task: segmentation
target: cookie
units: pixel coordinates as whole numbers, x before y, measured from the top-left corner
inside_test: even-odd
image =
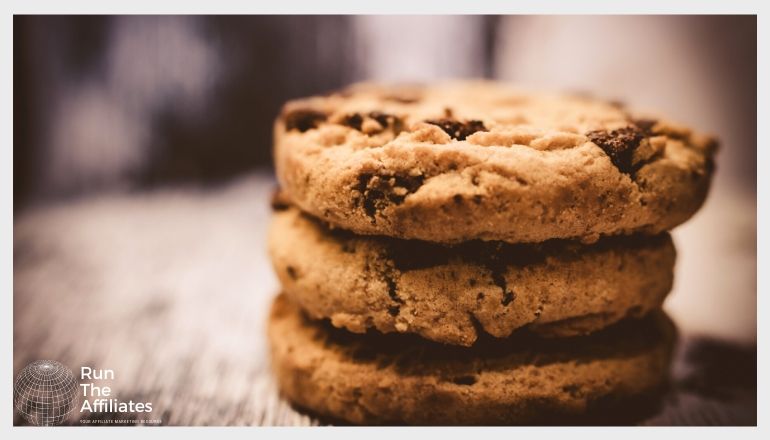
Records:
[[[607,237],[590,246],[575,242],[553,241],[537,244],[513,244],[477,241],[450,246],[420,241],[355,235],[342,230],[332,230],[295,208],[283,205],[274,214],[269,233],[269,254],[285,293],[315,318],[329,318],[334,325],[358,333],[374,328],[382,332],[415,333],[425,338],[443,343],[470,346],[481,332],[504,338],[522,326],[549,336],[569,336],[596,331],[627,316],[641,316],[661,306],[672,285],[675,250],[667,232],[656,236]]]
[[[643,118],[616,104],[582,96],[527,93],[496,82],[457,82],[421,87],[359,85],[330,95],[291,101],[285,105],[275,123],[274,154],[278,180],[294,204],[327,222],[356,233],[449,243],[479,239],[512,242],[541,242],[557,237],[593,242],[602,236],[638,233],[655,234],[672,229],[692,216],[705,200],[712,174],[716,141],[662,119]]]
[[[442,425],[576,423],[593,414],[608,416],[613,410],[626,409],[636,396],[653,395],[666,383],[675,333],[673,325],[660,311],[640,320],[627,320],[598,333],[583,337],[542,339],[522,333],[505,340],[484,340],[470,348],[448,347],[408,335],[378,334],[356,335],[304,317],[299,308],[282,295],[274,302],[269,319],[268,330],[273,370],[283,395],[295,404],[320,415],[357,424],[425,424]]]

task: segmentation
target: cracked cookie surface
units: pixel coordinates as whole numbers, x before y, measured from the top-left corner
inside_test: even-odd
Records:
[[[314,97],[288,102],[276,121],[274,151],[278,179],[293,204],[334,225],[359,233],[448,243],[479,239],[513,242],[540,242],[555,238],[575,238],[591,243],[601,236],[637,233],[654,234],[669,230],[687,220],[703,204],[711,179],[716,140],[663,120],[641,117],[616,104],[580,96],[526,93],[495,82],[453,82],[428,87],[359,85],[322,97]]]
[[[504,340],[481,340],[471,348],[449,347],[408,335],[354,334],[334,328],[323,322],[308,319],[285,295],[280,295],[272,306],[268,326],[272,366],[282,394],[294,403],[319,415],[358,424],[402,424],[463,425],[486,424],[535,424],[618,423],[623,411],[639,418],[642,409],[631,404],[636,396],[655,393],[667,380],[676,329],[662,312],[656,312],[641,320],[627,320],[590,336],[542,339],[530,334],[520,334]],[[604,419],[591,419],[591,414]]]
[[[414,333],[431,340],[454,345],[471,346],[483,332],[502,339],[523,326],[546,336],[571,336],[596,331],[628,316],[641,316],[661,306],[672,285],[675,251],[669,235],[604,238],[591,245],[562,241],[552,241],[540,244],[517,244],[476,241],[452,246],[418,241],[356,235],[340,229],[333,230],[291,206],[276,206],[269,232],[269,254],[285,293],[315,318],[329,318],[334,326],[361,334],[371,328],[384,332]]]

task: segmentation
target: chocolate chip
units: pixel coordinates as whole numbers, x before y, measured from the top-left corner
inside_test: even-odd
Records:
[[[382,127],[387,128],[390,124],[390,123],[394,118],[393,116],[385,113],[381,112],[374,111],[369,113],[369,117],[377,121]]]
[[[424,176],[398,175],[393,176],[381,175],[376,175],[368,173],[362,173],[358,178],[358,182],[354,189],[358,191],[361,195],[358,199],[358,203],[362,204],[365,212],[374,221],[376,212],[385,208],[390,204],[400,205],[408,195],[417,191],[422,185],[424,180]],[[404,191],[396,191],[396,189],[403,189]]]
[[[611,131],[601,130],[593,131],[586,134],[590,141],[596,144],[609,156],[613,164],[622,172],[629,174],[632,172],[632,159],[634,150],[639,147],[640,143],[644,137],[642,130],[635,126],[630,126]]]
[[[397,286],[393,278],[390,274],[386,273],[383,275],[386,283],[388,287],[388,293],[392,301],[399,304],[403,304],[404,302],[398,295],[397,290]]]
[[[360,131],[362,126],[363,121],[363,117],[358,113],[354,113],[345,116],[342,121],[343,125],[345,125]]]
[[[387,203],[385,200],[385,194],[378,189],[381,179],[375,179],[375,175],[368,173],[363,173],[358,176],[358,182],[355,188],[360,194],[359,201],[368,217],[372,218],[373,223],[374,222],[376,212],[380,209],[384,208]]]
[[[305,132],[313,128],[317,128],[319,124],[327,119],[327,115],[319,111],[311,109],[298,109],[287,113],[284,117],[285,126],[287,131],[296,130],[301,132]]]
[[[373,111],[363,115],[360,113],[354,113],[347,115],[341,120],[341,124],[352,128],[362,132],[364,117],[369,118],[374,120],[381,126],[383,130],[390,128],[397,134],[403,130],[403,121],[395,115],[377,111]]]
[[[412,175],[398,175],[394,177],[395,184],[394,187],[406,188],[407,194],[411,194],[415,192],[423,185],[424,181],[424,175],[418,175],[414,176]],[[397,203],[402,202],[406,195],[402,196],[393,194],[391,200]]]
[[[395,305],[393,306],[389,306],[388,309],[388,313],[392,316],[398,316],[400,312],[400,307],[399,305]]]
[[[425,122],[439,127],[451,137],[457,140],[464,140],[469,136],[479,131],[488,131],[481,120],[467,120],[463,122],[449,118],[441,118],[443,119],[431,120],[426,120]]]
[[[368,216],[373,218],[378,210],[386,207],[380,202],[384,199],[384,195],[381,191],[375,190],[367,190],[365,194],[364,203],[364,209],[367,215]]]
[[[382,112],[377,111],[373,111],[368,114],[368,116],[376,121],[385,129],[391,128],[396,134],[400,133],[403,128],[403,123],[402,119],[394,115]]]
[[[297,274],[296,269],[292,266],[286,266],[286,271],[289,276],[292,280],[296,280],[297,278]]]

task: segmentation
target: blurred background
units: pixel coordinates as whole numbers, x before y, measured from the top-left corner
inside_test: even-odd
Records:
[[[757,37],[755,16],[14,16],[14,372],[33,359],[52,358],[68,364],[120,369],[122,393],[141,399],[155,399],[166,424],[313,424],[278,401],[264,363],[261,318],[278,287],[263,249],[272,188],[271,135],[273,119],[285,100],[328,91],[361,80],[430,82],[441,78],[478,77],[506,80],[534,88],[584,92],[655,112],[721,138],[713,189],[702,211],[673,233],[678,251],[675,287],[665,306],[688,341],[711,341],[684,345],[701,366],[680,362],[675,373],[679,379],[687,411],[676,423],[751,423],[756,384],[756,262]],[[721,404],[736,389],[749,392],[748,406],[730,407]],[[719,399],[703,399],[703,382],[713,395],[715,380],[721,388]],[[187,410],[171,410],[171,401],[188,403]],[[185,373],[169,373],[165,367],[175,362]],[[713,362],[714,358],[733,361],[729,367]],[[650,423],[673,423],[670,416]],[[225,395],[216,389],[238,390]]]

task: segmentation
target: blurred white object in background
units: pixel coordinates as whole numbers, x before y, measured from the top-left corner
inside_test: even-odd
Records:
[[[356,76],[361,79],[390,82],[401,81],[412,82],[429,81],[441,78],[456,77],[476,77],[484,75],[486,60],[483,21],[482,16],[357,16],[353,18],[358,71]]]
[[[722,142],[722,153],[718,158],[719,171],[716,178],[752,191],[756,188],[756,25],[748,27],[749,17],[635,16],[508,16],[503,19],[498,36],[495,68],[497,77],[537,88],[583,91],[608,99],[618,99],[635,109],[653,112],[718,136]],[[746,45],[753,31],[754,46]]]
[[[665,303],[665,308],[674,318],[679,328],[691,334],[707,335],[736,342],[747,343],[756,342],[757,314],[756,200],[754,196],[745,192],[736,191],[725,185],[718,185],[713,188],[703,209],[692,219],[673,232],[677,255],[674,289]]]

